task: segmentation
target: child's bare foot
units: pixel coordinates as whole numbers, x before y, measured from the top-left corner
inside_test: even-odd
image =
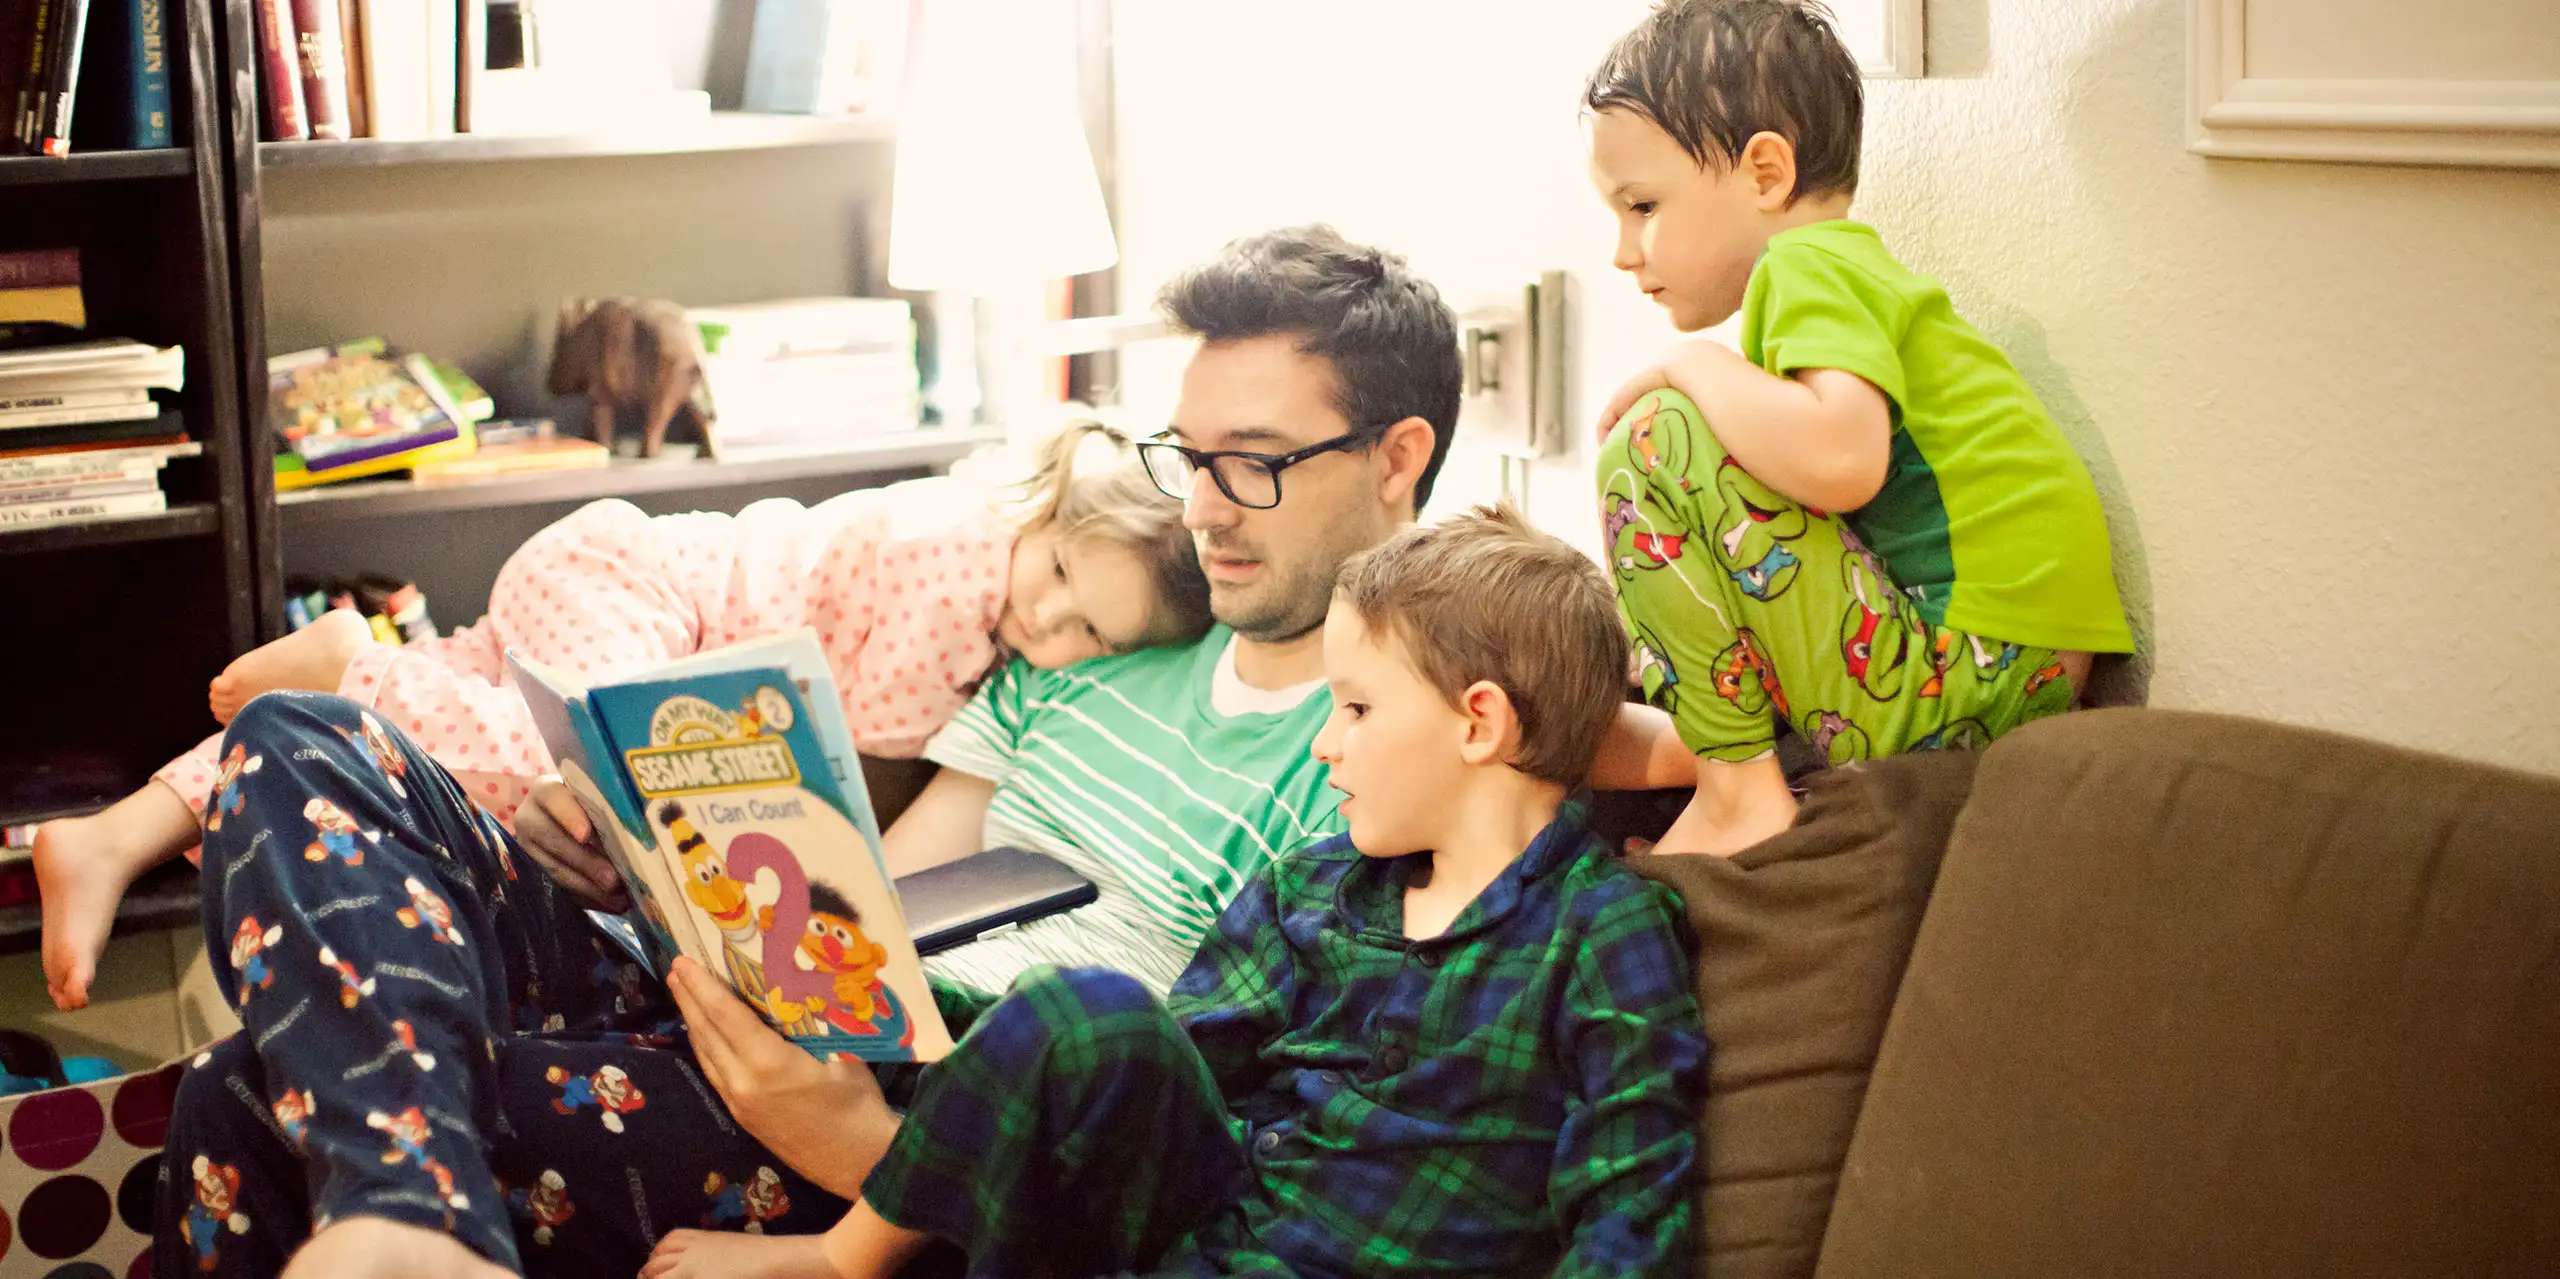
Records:
[[[640,1273],[642,1279],[837,1279],[821,1248],[821,1235],[762,1236],[685,1229],[671,1232],[659,1244]]]
[[[195,815],[173,789],[154,781],[99,814],[41,823],[31,854],[38,881],[42,920],[41,956],[49,993],[59,1009],[85,1008],[96,965],[110,935],[116,907],[134,879],[147,869],[178,855],[197,843],[201,834]]]
[[[348,664],[364,646],[376,642],[368,621],[353,609],[332,609],[308,626],[239,657],[209,684],[209,705],[217,721],[226,725],[244,704],[262,693],[283,689],[336,692]]]
[[[505,1279],[512,1273],[485,1260],[450,1235],[377,1217],[358,1216],[339,1219],[322,1228],[295,1254],[282,1272],[283,1279]]]

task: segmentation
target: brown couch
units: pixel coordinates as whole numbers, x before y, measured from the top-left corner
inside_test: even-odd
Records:
[[[1730,861],[1666,856],[1637,863],[1681,891],[1702,945],[1698,989],[1716,1051],[1704,1127],[1701,1275],[1841,1279],[2100,1279],[2106,1277],[2560,1276],[2560,783],[2303,730],[2194,714],[2107,710],[2032,725],[1979,755],[1920,755],[1838,770],[1817,780],[1797,828]]]

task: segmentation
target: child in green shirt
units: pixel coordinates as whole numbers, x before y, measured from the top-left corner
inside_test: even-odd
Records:
[[[2131,652],[2100,502],[2082,462],[2004,353],[1956,314],[1942,287],[1896,263],[1871,228],[1847,219],[1857,180],[1863,90],[1855,62],[1810,0],[1667,0],[1610,52],[1586,90],[1594,181],[1620,223],[1614,260],[1689,333],[1740,317],[1741,350],[1691,341],[1629,384],[1610,405],[1597,475],[1609,563],[1651,701],[1671,713],[1679,742],[1655,747],[1697,756],[1698,793],[1661,848],[1729,853],[1785,828],[1795,809],[1772,750],[1781,718],[1833,763],[1920,749],[1980,745],[2025,721],[2069,709],[2094,652]]]

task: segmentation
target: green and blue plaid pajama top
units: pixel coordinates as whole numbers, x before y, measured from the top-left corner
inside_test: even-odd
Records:
[[[1223,914],[1164,1005],[1128,976],[1095,969],[1036,970],[976,1021],[951,1058],[928,1068],[899,1136],[863,1191],[885,1219],[959,1243],[974,1274],[1188,1273],[1649,1275],[1686,1273],[1692,1249],[1696,1114],[1707,1054],[1677,899],[1623,867],[1588,831],[1580,805],[1570,805],[1441,937],[1406,939],[1403,894],[1419,859],[1370,859],[1337,836],[1263,868]]]

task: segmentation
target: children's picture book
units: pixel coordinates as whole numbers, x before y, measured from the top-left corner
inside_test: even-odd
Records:
[[[320,473],[456,439],[462,429],[462,414],[447,397],[446,385],[420,357],[397,358],[376,338],[270,358],[270,415],[282,451],[291,450],[309,473]]]
[[[814,631],[805,630],[699,654],[611,684],[589,688],[516,652],[508,653],[509,668],[566,783],[578,794],[634,901],[628,921],[641,953],[662,975],[679,954],[722,979],[781,1033],[815,1055],[849,1054],[873,1061],[930,1061],[947,1054],[952,1042],[926,986],[905,916],[880,852],[880,836],[832,676]]]

